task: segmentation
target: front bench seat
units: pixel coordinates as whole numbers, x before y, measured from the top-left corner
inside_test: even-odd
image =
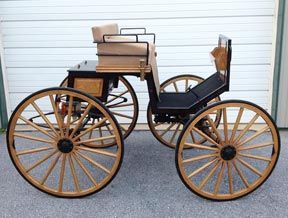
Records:
[[[151,65],[155,86],[159,98],[160,86],[156,59],[155,44],[150,42],[148,44],[149,55],[147,61],[147,43],[140,42],[136,42],[136,38],[132,38],[124,34],[119,35],[119,30],[118,25],[114,23],[105,25],[92,27],[92,31],[94,40],[97,44],[98,66],[112,66],[116,68],[127,67],[139,67],[141,59],[149,63]],[[105,36],[105,42],[103,36],[105,35],[109,35],[112,34],[116,34],[112,36]]]

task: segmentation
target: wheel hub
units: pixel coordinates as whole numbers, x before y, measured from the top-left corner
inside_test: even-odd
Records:
[[[72,151],[74,146],[72,141],[69,139],[62,139],[58,142],[57,146],[60,152],[61,151],[63,153],[70,153]]]
[[[231,145],[227,145],[225,146],[221,149],[221,150],[220,154],[222,159],[227,160],[225,161],[231,160],[235,157],[237,152],[236,151],[235,147]]]

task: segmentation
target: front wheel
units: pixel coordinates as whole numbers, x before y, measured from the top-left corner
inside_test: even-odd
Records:
[[[60,197],[66,197],[70,198],[87,196],[100,190],[110,183],[117,173],[120,167],[123,157],[123,141],[120,128],[115,118],[107,109],[104,105],[95,98],[82,92],[68,88],[50,88],[35,93],[29,96],[20,103],[15,110],[10,118],[7,135],[7,144],[10,157],[19,173],[32,185],[43,192]],[[89,147],[85,146],[86,143],[100,142],[113,144],[110,148]],[[99,128],[102,128],[102,134],[96,134]]]
[[[208,199],[222,201],[236,199],[244,196],[252,192],[262,185],[268,178],[272,172],[278,160],[280,149],[280,139],[278,130],[274,122],[268,113],[260,107],[252,103],[238,100],[229,100],[216,103],[205,108],[198,112],[186,125],[178,140],[176,151],[176,165],[178,173],[183,182],[190,190],[198,195]],[[210,114],[217,110],[222,110],[222,117],[221,124],[217,128],[211,119]],[[206,138],[206,143],[196,143],[191,141],[190,134],[197,135]],[[205,131],[200,127],[206,125]],[[194,149],[183,149],[188,146]]]

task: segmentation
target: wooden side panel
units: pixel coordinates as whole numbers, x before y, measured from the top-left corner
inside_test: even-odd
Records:
[[[74,88],[85,92],[90,94],[93,96],[97,97],[101,97],[102,96],[103,88],[103,79],[95,78],[75,78],[74,84]]]

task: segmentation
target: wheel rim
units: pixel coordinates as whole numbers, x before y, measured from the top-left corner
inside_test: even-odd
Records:
[[[82,197],[96,192],[102,189],[114,178],[120,167],[123,155],[123,144],[120,131],[115,120],[103,106],[92,98],[84,94],[68,89],[59,88],[57,89],[48,89],[37,93],[25,99],[15,110],[11,118],[7,135],[7,141],[9,153],[15,166],[22,176],[31,184],[42,191],[60,197]],[[114,146],[107,148],[89,148],[82,145],[93,140],[98,141],[113,141]],[[113,134],[107,131],[102,137],[94,135],[90,138],[86,135],[94,129],[104,125],[109,125]],[[78,104],[80,100],[87,105],[84,112],[80,112],[82,116],[77,120],[72,119],[75,113],[79,113],[74,105]],[[84,121],[92,114],[99,117],[99,122],[94,124],[90,123],[92,119]],[[61,102],[55,103],[56,96],[61,96]],[[44,111],[57,111],[53,114],[47,115]],[[35,117],[35,113],[39,115],[37,118],[31,120],[31,115]],[[63,99],[66,99],[66,107],[64,108]],[[87,124],[82,127],[83,122]]]
[[[280,149],[279,134],[277,129],[271,118],[264,110],[257,106],[247,102],[236,102],[230,102],[217,104],[201,111],[195,117],[186,127],[179,140],[176,155],[177,170],[183,182],[190,190],[199,195],[208,199],[217,200],[229,200],[238,198],[244,196],[257,189],[269,176],[275,167],[279,154]],[[208,116],[211,111],[222,110],[222,129],[217,129]],[[193,142],[188,138],[191,132],[196,135],[199,134],[206,138],[208,142],[199,144]],[[203,124],[203,119],[209,127],[209,132],[201,130],[199,123]],[[183,149],[185,145],[195,149]]]
[[[147,112],[148,124],[150,129],[155,137],[163,144],[171,148],[175,148],[177,143],[178,138],[185,124],[177,122],[171,123],[156,123],[154,120],[155,116],[152,113],[150,105],[149,104]],[[185,92],[189,89],[204,81],[204,79],[200,77],[192,75],[179,75],[181,76],[174,77],[168,80],[161,84],[160,92]],[[217,127],[221,118],[221,111],[216,111],[216,114],[211,114],[211,118],[215,121],[214,122]],[[200,138],[196,139],[192,134],[191,136],[195,142],[200,143],[205,142],[205,138]],[[207,104],[207,105],[220,101],[220,97],[217,97]],[[194,116],[191,113],[190,117]]]
[[[118,88],[112,90],[108,97],[107,102],[104,102],[104,104],[109,110],[114,115],[118,122],[124,139],[127,138],[135,127],[138,118],[139,108],[137,97],[135,91],[131,85],[124,77],[120,76],[119,81]],[[86,146],[93,147],[106,147],[114,145],[110,143],[98,142],[93,143],[87,143]],[[60,86],[63,87],[67,87],[68,78],[65,78]],[[99,135],[101,134],[102,128],[97,129]],[[107,126],[103,128],[107,130]]]

